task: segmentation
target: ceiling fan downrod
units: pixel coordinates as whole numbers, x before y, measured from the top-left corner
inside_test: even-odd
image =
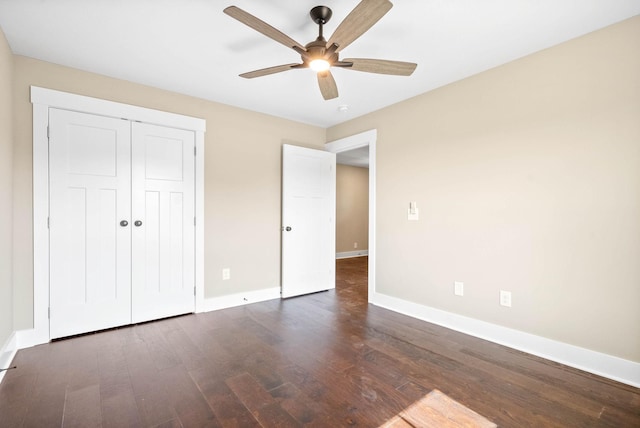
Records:
[[[332,12],[330,8],[326,6],[317,6],[312,8],[310,12],[311,19],[319,26],[319,35],[317,40],[325,40],[323,36],[323,25],[327,23],[330,19],[332,15]]]

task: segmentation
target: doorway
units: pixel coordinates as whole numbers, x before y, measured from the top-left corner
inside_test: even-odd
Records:
[[[375,293],[375,276],[376,242],[375,230],[376,216],[376,149],[377,131],[375,129],[341,139],[330,142],[326,144],[326,150],[336,153],[339,158],[340,154],[344,153],[344,158],[352,157],[357,154],[361,159],[364,152],[368,152],[368,243],[368,247],[367,298],[370,302]]]

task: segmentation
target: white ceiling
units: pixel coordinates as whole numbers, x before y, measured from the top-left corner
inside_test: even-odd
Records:
[[[419,65],[411,77],[386,76],[341,69],[333,71],[340,95],[336,100],[323,101],[312,70],[295,70],[250,80],[239,78],[238,74],[256,69],[299,61],[299,55],[222,13],[226,6],[235,5],[276,27],[303,45],[315,39],[318,28],[307,15],[313,6],[323,4],[333,8],[333,19],[324,27],[327,39],[341,20],[357,5],[358,0],[225,0],[0,0],[0,24],[14,53],[97,73],[319,126],[328,127],[422,93],[639,14],[640,0],[396,0],[393,9],[371,29],[342,52],[341,57],[376,58],[415,62]],[[346,113],[339,110],[342,105],[348,106]]]
[[[351,166],[367,168],[369,167],[369,146],[365,146],[347,151],[336,153],[336,162],[339,164],[349,165]]]

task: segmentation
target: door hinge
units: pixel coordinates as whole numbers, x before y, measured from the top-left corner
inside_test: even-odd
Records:
[[[50,319],[50,313],[51,315],[50,307],[48,307],[48,319]]]
[[[193,221],[195,227],[196,225],[196,217],[194,217],[194,223]]]
[[[51,138],[50,137],[50,127],[48,124],[47,129],[47,139]]]
[[[197,154],[197,149],[194,145],[194,156],[198,155]]]
[[[196,296],[196,288],[194,285],[194,296]]]
[[[50,229],[50,217],[47,217],[47,228]]]

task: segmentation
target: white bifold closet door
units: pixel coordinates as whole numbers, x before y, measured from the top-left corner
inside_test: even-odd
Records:
[[[56,338],[194,311],[194,132],[63,110],[50,109],[49,123],[50,203],[50,338]]]
[[[195,311],[195,268],[194,159],[195,136],[193,132],[134,122],[132,128],[132,211],[133,215],[132,244],[132,323],[140,322]]]

